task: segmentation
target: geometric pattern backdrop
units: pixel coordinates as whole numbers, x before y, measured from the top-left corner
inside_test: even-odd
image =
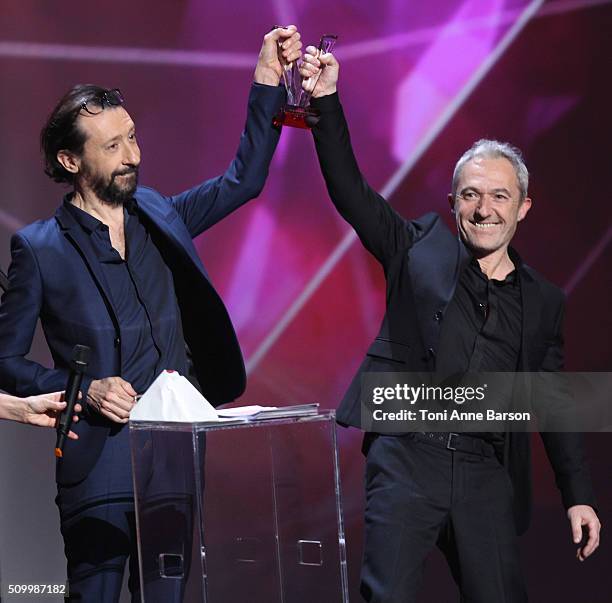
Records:
[[[233,156],[244,121],[246,98],[262,36],[274,23],[297,23],[306,46],[325,33],[339,34],[336,54],[341,64],[339,88],[360,166],[370,183],[407,217],[438,210],[451,223],[446,197],[455,160],[476,138],[509,140],[523,150],[531,175],[532,211],[517,233],[515,244],[525,261],[566,290],[568,301],[566,316],[567,368],[596,372],[612,369],[611,330],[612,197],[610,192],[611,60],[612,3],[601,0],[440,0],[436,2],[281,0],[214,2],[179,0],[166,3],[21,0],[0,8],[0,128],[3,134],[0,149],[0,265],[7,269],[10,235],[23,224],[51,215],[65,192],[43,174],[38,144],[39,129],[56,100],[77,81],[121,88],[137,128],[142,153],[141,181],[169,195],[222,172]],[[241,403],[283,404],[317,401],[324,407],[335,408],[378,328],[384,309],[384,275],[328,201],[310,133],[285,127],[262,195],[197,239],[197,248],[229,309],[246,358],[250,382]],[[535,439],[535,511],[532,529],[523,540],[524,561],[533,601],[609,601],[611,548],[606,544],[584,565],[575,564],[569,531],[542,447]],[[3,494],[2,571],[7,581],[20,574],[11,551],[23,546],[23,558],[32,557],[33,540],[23,544],[24,513],[49,517],[41,558],[57,557],[50,581],[62,573],[50,464],[38,460],[32,449],[48,452],[49,436],[28,428],[2,425],[2,437],[12,442],[9,455],[21,454],[40,486],[25,486],[25,465],[0,465],[13,493]],[[340,429],[343,489],[348,533],[351,595],[356,602],[361,543],[362,473],[359,432]],[[612,467],[608,435],[589,435],[588,442],[604,528],[610,517]],[[454,589],[441,557],[433,556],[427,570],[424,601],[452,601]],[[51,361],[40,336],[31,355],[42,363]]]

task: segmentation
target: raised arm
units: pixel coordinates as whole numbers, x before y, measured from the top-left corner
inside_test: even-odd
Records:
[[[258,196],[263,188],[267,177],[271,160],[280,136],[280,129],[273,126],[272,121],[285,99],[284,89],[279,84],[283,68],[281,62],[288,64],[300,57],[301,53],[300,35],[294,25],[286,28],[277,28],[266,34],[259,54],[248,102],[246,125],[241,136],[237,152],[225,173],[171,198],[171,202],[185,223],[193,238],[248,201]]]
[[[356,231],[365,247],[385,266],[399,251],[408,247],[414,242],[415,230],[411,223],[400,216],[383,197],[371,188],[361,173],[353,151],[347,124],[336,88],[340,65],[331,53],[319,55],[317,49],[309,45],[305,53],[301,73],[305,79],[304,86],[307,90],[312,89],[315,82],[311,106],[320,111],[321,116],[313,131],[317,154],[330,197],[339,212]]]

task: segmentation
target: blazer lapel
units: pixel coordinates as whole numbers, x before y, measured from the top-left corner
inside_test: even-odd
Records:
[[[460,276],[470,259],[470,255],[458,236],[454,236],[442,225],[443,231],[442,236],[432,236],[422,240],[413,246],[409,252],[411,268],[410,272],[418,316],[418,320],[425,349],[437,347],[439,335],[439,321],[434,321],[434,315],[438,312],[444,313],[446,308],[453,296]]]
[[[57,210],[55,216],[66,239],[71,243],[81,256],[100,292],[108,309],[113,324],[118,328],[118,322],[109,286],[104,274],[101,268],[99,260],[90,238],[83,230],[71,214],[62,204]]]
[[[530,342],[534,342],[540,319],[541,307],[540,300],[540,288],[538,283],[533,277],[528,270],[522,267],[520,272],[521,276],[520,282],[521,286],[522,318],[522,324],[521,347],[519,362],[519,371],[530,371],[529,348]]]
[[[137,197],[138,203],[138,210],[148,222],[158,229],[180,253],[188,258],[208,280],[208,276],[193,244],[187,244],[182,239],[173,224],[178,220],[179,224],[183,224],[178,215],[173,208],[158,204],[154,204],[147,200]],[[191,243],[191,237],[185,227],[185,236],[187,241]]]

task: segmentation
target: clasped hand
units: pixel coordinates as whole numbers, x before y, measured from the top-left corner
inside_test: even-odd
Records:
[[[119,423],[127,423],[129,419],[129,414],[131,410],[135,405],[137,393],[132,387],[130,383],[119,377],[110,377],[92,381],[88,391],[87,400],[89,405],[99,413],[112,421]]]

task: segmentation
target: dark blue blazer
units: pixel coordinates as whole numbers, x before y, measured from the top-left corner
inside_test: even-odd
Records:
[[[9,271],[9,287],[0,304],[0,388],[20,396],[63,390],[66,385],[73,347],[76,343],[89,346],[92,352],[83,388],[85,394],[92,379],[121,375],[121,325],[117,320],[110,292],[89,239],[69,212],[61,205],[53,218],[31,224],[15,234],[11,241],[12,261]],[[203,393],[212,404],[218,405],[232,400],[243,393],[246,382],[244,364],[236,336],[225,306],[211,283],[193,244],[192,239],[258,194],[263,188],[271,159],[279,138],[279,130],[272,126],[272,120],[285,98],[281,88],[253,84],[249,98],[247,119],[236,156],[224,174],[175,196],[167,197],[150,188],[138,187],[135,196],[141,219],[145,222],[172,272],[186,340],[191,350],[196,371]],[[58,462],[57,482],[72,483],[84,478],[96,462],[112,424],[97,413],[89,412],[74,427],[80,438],[67,442],[64,459]],[[27,358],[39,317],[55,364],[51,370]]]
[[[386,279],[386,311],[378,334],[370,346],[338,409],[337,417],[340,424],[361,427],[361,383],[363,374],[371,372],[434,372],[444,316],[461,275],[471,256],[456,234],[451,232],[437,214],[429,213],[416,220],[408,220],[396,212],[363,178],[352,150],[347,124],[337,95],[330,95],[311,102],[321,113],[321,119],[313,130],[318,157],[331,199],[339,212],[355,230],[364,246],[382,265]],[[526,265],[521,265],[522,326],[519,371],[560,371],[563,367],[562,321],[564,310],[564,293]],[[573,433],[542,433],[541,436],[566,508],[578,504],[596,505],[581,436]],[[531,504],[530,455],[529,433],[507,433],[503,460],[514,485],[514,507],[517,531],[524,532],[529,522]]]

